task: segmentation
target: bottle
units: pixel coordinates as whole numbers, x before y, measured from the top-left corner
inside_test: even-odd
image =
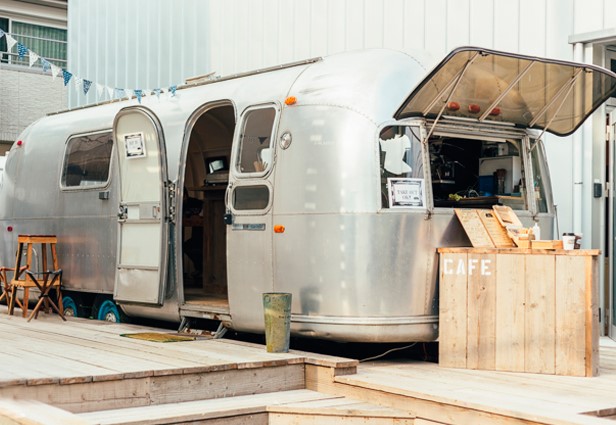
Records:
[[[537,222],[535,222],[534,226],[532,227],[532,231],[535,240],[540,240],[541,238],[540,232],[540,228]]]

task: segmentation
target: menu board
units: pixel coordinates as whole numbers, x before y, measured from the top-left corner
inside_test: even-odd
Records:
[[[495,248],[495,245],[491,238],[489,233],[481,219],[476,209],[454,209],[456,215],[460,221],[473,247]],[[484,210],[488,212],[492,210]]]

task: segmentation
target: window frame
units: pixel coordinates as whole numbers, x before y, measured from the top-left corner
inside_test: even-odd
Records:
[[[264,179],[260,180],[253,180],[237,181],[231,188],[229,192],[229,199],[227,204],[234,215],[243,216],[266,215],[272,207],[273,203],[273,188],[270,182]],[[234,201],[235,192],[238,188],[243,189],[249,187],[254,187],[257,186],[265,186],[268,191],[268,202],[264,209],[236,209]]]
[[[276,157],[276,138],[281,109],[279,103],[275,102],[270,102],[249,106],[243,110],[238,123],[236,135],[234,137],[233,149],[231,159],[230,169],[234,176],[241,180],[267,177],[272,172]],[[270,135],[270,142],[269,147],[272,153],[271,160],[267,167],[263,171],[241,172],[238,167],[241,161],[242,146],[241,145],[243,131],[245,127],[247,114],[253,111],[261,109],[267,109],[273,108],[275,114]]]
[[[114,163],[115,144],[113,140],[113,133],[111,129],[106,130],[96,131],[70,135],[66,140],[60,169],[59,184],[61,191],[70,192],[79,191],[98,190],[107,188],[110,186],[112,177],[112,171]],[[78,138],[105,134],[108,133],[112,143],[109,158],[107,180],[98,184],[88,185],[68,186],[63,183],[64,175],[67,164],[69,151],[69,146],[71,141]]]
[[[66,40],[59,40],[47,39],[45,40],[66,44],[66,56],[64,59],[60,58],[53,58],[35,49],[33,51],[57,66],[65,68],[68,60],[68,28],[65,26],[55,25],[48,23],[42,23],[38,21],[34,21],[27,19],[17,19],[6,14],[0,16],[0,18],[8,19],[8,27],[6,32],[12,36],[14,36],[14,23],[29,25],[65,31]],[[20,64],[15,64],[13,60],[18,56],[16,52],[3,51],[3,53],[0,57],[0,62],[20,66],[28,66],[28,63]],[[41,69],[42,65],[39,60],[33,67]],[[33,47],[28,43],[22,43],[28,48]],[[6,61],[2,62],[1,57],[5,56],[6,54]],[[19,39],[15,38],[19,43]],[[18,36],[22,36],[20,33]]]

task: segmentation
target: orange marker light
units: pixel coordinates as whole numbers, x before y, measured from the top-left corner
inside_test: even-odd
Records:
[[[472,113],[479,113],[481,109],[479,105],[477,104],[469,104],[468,109],[469,112]]]
[[[292,96],[285,98],[285,104],[290,106],[291,105],[295,104],[297,101],[296,97]]]
[[[285,227],[282,225],[274,225],[274,227],[273,228],[275,233],[284,233],[285,231]]]

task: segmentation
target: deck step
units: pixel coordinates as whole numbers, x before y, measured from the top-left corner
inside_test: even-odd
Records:
[[[413,424],[413,418],[407,413],[337,396],[306,390],[285,391],[169,404],[165,404],[83,413],[76,416],[92,424],[109,425],[134,425],[180,423],[201,423],[210,421],[219,424],[242,424],[249,423],[258,425],[315,424],[338,424],[343,417],[346,424],[358,423],[370,425]]]

